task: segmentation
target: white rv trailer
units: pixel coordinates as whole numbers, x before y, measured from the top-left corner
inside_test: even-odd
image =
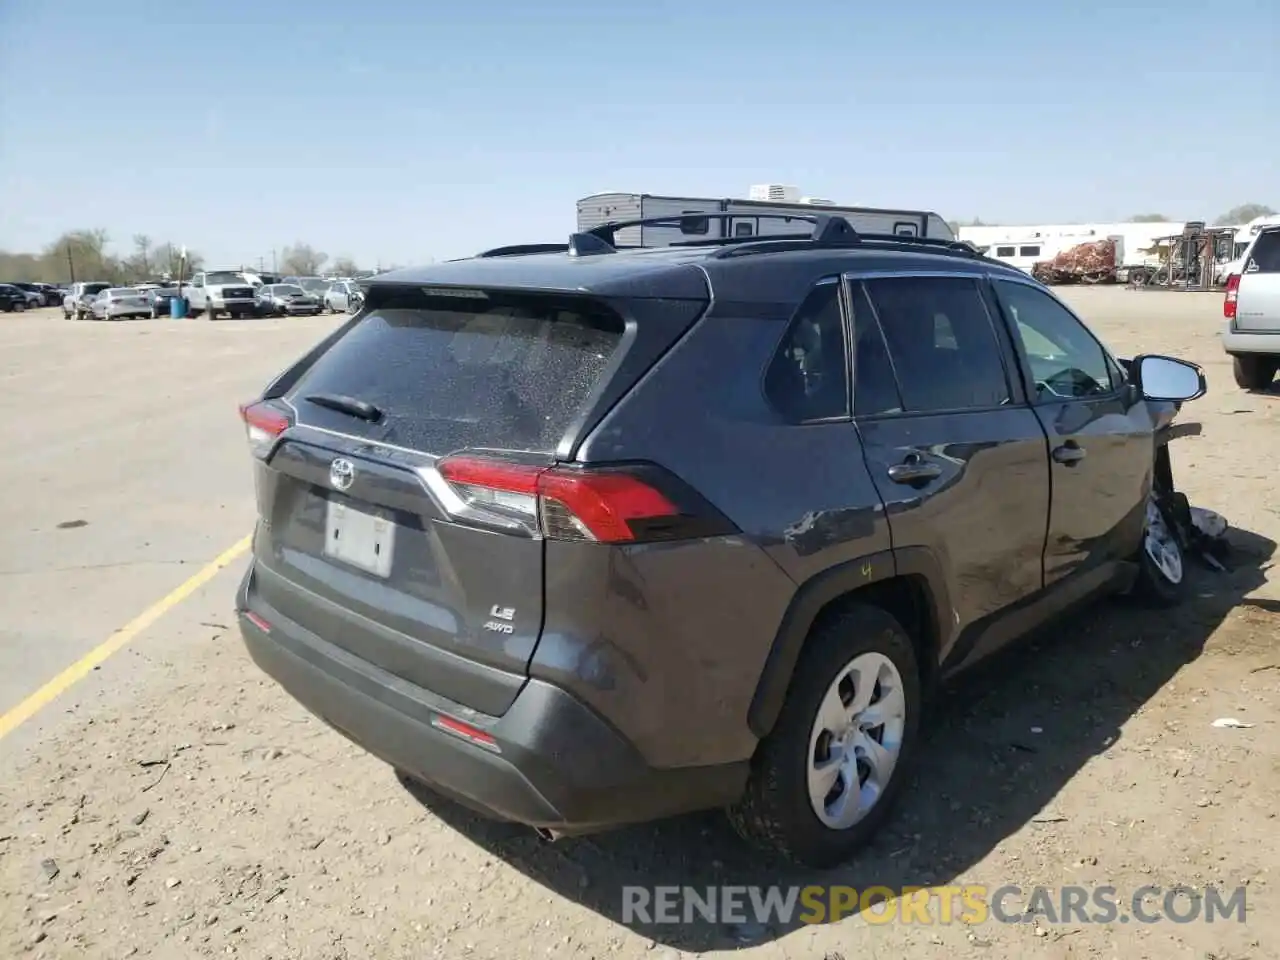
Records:
[[[802,217],[828,213],[843,216],[858,232],[927,237],[954,240],[954,234],[942,217],[931,211],[887,209],[836,205],[827,200],[800,196],[797,189],[769,185],[768,195],[785,199],[747,199],[662,196],[642,193],[610,192],[594,194],[577,201],[577,229],[582,232],[610,222],[656,217],[684,217],[679,224],[621,228],[614,237],[618,246],[655,247],[686,241],[709,240],[725,237],[741,238],[794,234],[806,236],[812,231],[812,223],[802,219],[782,220],[761,216],[767,214]],[[761,187],[752,187],[753,196],[767,192]],[[697,215],[731,214],[724,219]]]

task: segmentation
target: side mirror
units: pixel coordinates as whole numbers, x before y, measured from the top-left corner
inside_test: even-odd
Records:
[[[1146,400],[1180,403],[1194,400],[1204,395],[1207,391],[1206,379],[1200,367],[1187,361],[1156,355],[1147,355],[1136,358],[1133,365],[1137,373],[1138,386]]]

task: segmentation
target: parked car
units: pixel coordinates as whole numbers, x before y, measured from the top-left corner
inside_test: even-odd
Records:
[[[26,291],[12,284],[0,283],[0,310],[7,312],[23,312],[28,308],[29,300]]]
[[[257,296],[258,312],[262,315],[280,316],[297,315],[319,315],[322,311],[322,305],[319,299],[308,294],[301,285],[288,283],[264,284],[258,289]]]
[[[1165,606],[1185,596],[1181,548],[1168,517],[1158,450],[1179,405],[1205,392],[1200,368],[1169,357],[1116,358],[1052,291],[1020,271],[948,241],[856,234],[843,218],[817,215],[813,238],[736,240],[663,250],[615,250],[612,224],[575,236],[562,252],[511,251],[385,274],[368,283],[364,315],[309,351],[242,409],[262,519],[236,603],[242,635],[255,662],[307,708],[400,772],[472,807],[558,836],[723,805],[744,837],[808,865],[832,866],[877,835],[909,775],[928,695],[943,681],[1081,600],[1124,591]]]
[[[103,291],[111,287],[108,282],[81,282],[73,283],[62,301],[62,307],[64,318],[82,320],[89,316],[88,302]]]
[[[94,320],[123,320],[151,316],[151,302],[144,292],[132,287],[113,288],[105,289],[89,302],[89,309]]]
[[[16,282],[7,282],[6,285],[18,289],[23,295],[27,309],[36,309],[44,305],[44,295],[33,283]]]
[[[343,280],[331,283],[323,296],[324,308],[331,312],[343,312],[354,313],[353,303],[359,299],[361,295],[359,285],[353,281]]]
[[[60,297],[57,293],[55,288],[47,284],[30,282],[15,282],[11,285],[21,288],[28,296],[28,307],[42,307],[55,305],[60,302]]]
[[[177,284],[156,285],[145,292],[150,308],[150,316],[154,319],[170,316],[172,309],[172,300],[178,296]]]
[[[1222,336],[1224,350],[1232,357],[1234,378],[1238,386],[1247,390],[1263,390],[1271,385],[1280,366],[1280,226],[1263,228],[1253,238],[1242,259],[1240,272],[1228,277],[1224,302],[1224,314],[1227,320]]]
[[[314,297],[323,303],[324,295],[331,285],[331,281],[318,277],[307,277],[286,277],[280,282],[296,284],[302,287],[307,294]]]

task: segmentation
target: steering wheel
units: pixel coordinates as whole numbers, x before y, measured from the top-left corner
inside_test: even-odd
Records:
[[[1042,394],[1047,392],[1059,397],[1068,398],[1077,398],[1099,394],[1105,392],[1095,379],[1085,372],[1077,368],[1067,366],[1047,377],[1036,381],[1037,391]]]

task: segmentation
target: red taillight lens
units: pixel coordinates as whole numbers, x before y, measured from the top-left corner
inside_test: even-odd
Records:
[[[246,433],[252,454],[259,457],[265,456],[273,447],[276,440],[291,424],[289,416],[282,411],[266,402],[259,402],[240,406],[240,414],[246,428]]]
[[[550,470],[539,477],[539,493],[542,500],[542,524],[546,535],[561,539],[575,539],[574,533],[602,542],[624,542],[638,539],[631,522],[676,517],[680,512],[662,493],[635,477],[622,473],[596,473]]]
[[[599,471],[526,465],[469,457],[452,457],[441,462],[436,469],[458,501],[450,510],[457,515],[482,514],[478,519],[520,524],[527,533],[553,539],[618,543],[638,540],[637,523],[681,517],[681,512],[664,493],[641,478],[620,470]]]
[[[1241,277],[1237,274],[1233,274],[1227,278],[1223,308],[1224,317],[1233,321],[1236,317],[1238,293]]]

